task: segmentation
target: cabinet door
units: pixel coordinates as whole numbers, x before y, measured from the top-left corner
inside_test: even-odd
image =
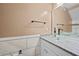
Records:
[[[39,45],[39,37],[32,37],[34,38],[29,38],[27,41],[27,48],[29,48],[38,47]]]
[[[0,42],[0,55],[9,55],[10,53],[13,54],[13,53],[22,49],[25,49],[26,47],[26,40],[24,39],[20,39],[22,40],[16,39],[18,40],[9,40],[4,42]]]
[[[39,55],[40,50],[39,50],[38,46],[39,48],[39,37],[32,37],[27,39],[26,40],[26,49],[24,50],[22,55],[27,56],[32,56]]]
[[[41,56],[56,56],[56,54],[50,51],[50,49],[44,46],[41,46]]]
[[[54,45],[47,42],[43,40],[41,40],[41,45],[45,46],[46,47],[53,53],[57,56],[70,56],[73,55],[63,50],[58,47],[57,47]]]
[[[39,55],[40,50],[39,49],[39,37],[30,37],[32,38],[28,38],[26,41],[26,45],[27,45],[25,50],[24,50],[22,55],[27,56],[32,56]]]
[[[40,50],[38,49],[40,48],[36,48],[40,46],[38,45],[39,43],[39,37],[31,37],[33,38],[20,39],[11,41],[1,42],[0,45],[0,53],[1,51],[0,55],[18,55],[20,49],[21,51],[22,49],[23,53],[22,55],[31,55],[29,56],[34,55],[39,55]]]
[[[25,56],[35,56],[35,48],[30,48],[32,49],[28,49],[24,50],[22,55]]]

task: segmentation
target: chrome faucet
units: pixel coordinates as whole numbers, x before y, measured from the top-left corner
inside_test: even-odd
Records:
[[[56,38],[56,28],[54,28],[54,35]]]
[[[58,35],[60,35],[62,29],[63,32],[63,29],[58,28]]]

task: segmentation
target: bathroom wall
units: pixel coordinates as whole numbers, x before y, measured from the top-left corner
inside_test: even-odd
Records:
[[[40,34],[44,35],[42,34],[47,34],[51,33],[51,9],[52,11],[52,29],[53,31],[53,28],[57,26],[57,24],[63,24],[68,25],[72,23],[72,20],[67,9],[65,10],[64,11],[63,7],[60,7],[56,9],[56,10],[52,10],[53,7],[53,5],[51,4],[45,3],[47,4],[42,3],[36,4],[37,3],[33,4],[34,3],[27,4],[29,3],[25,4],[13,4],[15,3],[11,4],[10,3],[8,4],[9,3],[1,4],[0,2],[0,36],[3,37],[8,36],[12,36],[27,35]],[[72,26],[62,26],[64,27],[59,26],[64,29],[65,32],[69,32],[72,31]],[[40,23],[31,23],[32,20],[37,21],[46,22],[46,24]],[[54,11],[54,14],[53,12]]]
[[[51,8],[51,4],[41,4],[43,3],[37,4],[27,4],[29,3],[25,4],[16,4],[12,3],[14,4],[10,4],[4,3],[6,4],[0,4],[0,36],[2,37],[7,36],[11,36],[26,35],[41,34],[47,34],[51,32],[51,12],[50,14]],[[40,23],[31,23],[32,20],[41,21],[42,22],[46,22],[46,24]]]
[[[79,4],[78,6],[70,10],[69,11],[70,14],[72,18],[72,24],[79,24]],[[72,28],[72,32],[76,34],[79,33],[79,25],[73,25]]]
[[[71,17],[67,9],[61,6],[56,9],[53,9],[53,19],[54,23],[53,21],[53,26],[56,27],[63,29],[64,32],[71,32],[72,30],[72,25],[71,27],[72,21]],[[61,25],[56,26],[58,25],[56,24],[65,24],[63,26]]]

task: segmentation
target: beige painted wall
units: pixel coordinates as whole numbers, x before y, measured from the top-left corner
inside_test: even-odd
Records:
[[[51,33],[51,16],[52,4],[41,4],[43,3],[39,4],[9,4],[5,3],[7,4],[0,4],[0,36],[2,37],[7,36],[11,36],[26,35],[41,34],[46,34]],[[52,27],[53,26],[54,27],[58,24],[63,24],[67,25],[72,23],[71,17],[70,16],[67,9],[65,12],[64,9],[61,7],[60,7],[55,10],[54,11],[54,18],[52,19],[53,23]],[[63,27],[64,31],[68,32],[71,31],[72,27],[73,26],[65,26]],[[31,23],[32,20],[40,21],[44,22],[45,20],[46,24],[36,23]],[[53,15],[52,16],[53,18]]]
[[[53,15],[54,13],[53,18],[53,26],[57,27],[57,24],[64,24],[64,26],[60,26],[62,25],[58,26],[58,27],[63,29],[64,32],[71,32],[72,30],[72,26],[69,25],[72,24],[72,20],[70,15],[67,9],[65,8],[64,10],[64,8],[60,6],[59,8],[52,10],[54,11]]]
[[[52,32],[49,30],[51,30],[50,26],[51,28],[51,16],[50,12],[51,8],[51,4],[0,4],[0,35],[1,37],[6,36],[12,36],[23,35],[38,34],[46,34]],[[31,23],[32,20],[42,21],[45,22],[43,21],[48,22],[46,24],[36,23]],[[46,15],[41,15],[46,11],[48,11],[48,14]]]

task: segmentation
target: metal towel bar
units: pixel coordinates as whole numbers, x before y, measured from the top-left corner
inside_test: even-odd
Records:
[[[46,22],[36,21],[30,21],[33,23],[34,22],[46,24]]]

